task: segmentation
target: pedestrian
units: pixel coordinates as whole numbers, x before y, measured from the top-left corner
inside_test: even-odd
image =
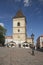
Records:
[[[34,53],[34,46],[32,49],[32,55],[36,55]]]

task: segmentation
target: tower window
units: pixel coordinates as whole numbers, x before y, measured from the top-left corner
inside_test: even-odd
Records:
[[[17,26],[20,26],[20,23],[18,21]]]
[[[20,32],[19,28],[18,31],[19,32]]]

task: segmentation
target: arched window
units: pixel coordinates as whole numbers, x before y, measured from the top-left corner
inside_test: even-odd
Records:
[[[20,22],[19,23],[18,21],[17,26],[20,26]]]

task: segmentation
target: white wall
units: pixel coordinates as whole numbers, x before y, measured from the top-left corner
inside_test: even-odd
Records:
[[[13,39],[5,39],[5,44],[7,44],[9,42],[13,41]]]

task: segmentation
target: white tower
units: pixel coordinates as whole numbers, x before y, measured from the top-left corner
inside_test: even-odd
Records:
[[[13,17],[13,41],[17,44],[21,44],[22,46],[22,43],[26,41],[26,21],[25,17],[21,11],[22,10],[19,10],[16,15],[17,16]]]

